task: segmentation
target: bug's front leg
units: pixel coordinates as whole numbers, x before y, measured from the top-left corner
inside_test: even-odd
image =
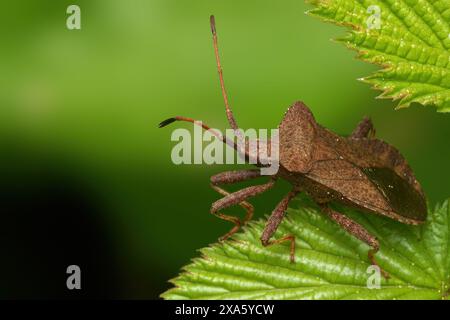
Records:
[[[230,193],[217,185],[220,184],[228,184],[236,182],[243,181],[258,177],[260,177],[259,170],[245,170],[241,171],[233,171],[222,173],[211,178],[211,187],[225,197],[222,198],[212,204],[210,212],[221,219],[234,223],[235,225],[231,230],[219,239],[221,241],[225,240],[238,231],[240,227],[252,218],[254,209],[252,205],[246,201],[246,199],[257,195],[268,190],[274,185],[275,181],[272,179],[268,182],[264,184],[245,188],[235,192]],[[246,216],[242,222],[239,218],[221,213],[220,210],[227,208],[237,204],[238,204],[245,209],[247,213]]]
[[[257,178],[261,176],[259,169],[251,169],[247,170],[229,171],[220,173],[215,175],[210,178],[211,182],[211,187],[216,191],[225,197],[226,196],[230,195],[230,193],[224,189],[218,186],[225,184],[232,184],[238,182],[246,181],[252,179]],[[250,203],[246,201],[242,201],[239,205],[246,211],[246,216],[242,222],[236,217],[229,216],[224,219],[223,217],[227,215],[222,215],[222,217],[218,217],[233,223],[236,225],[226,234],[219,240],[223,240],[229,237],[233,234],[238,231],[241,225],[245,225],[253,216],[254,208]]]
[[[295,190],[290,192],[289,192],[277,206],[272,213],[267,222],[260,239],[263,246],[268,246],[281,243],[286,241],[290,241],[290,259],[291,263],[295,263],[295,236],[291,234],[286,235],[279,239],[275,240],[270,240],[270,239],[276,231],[282,220],[283,219],[289,203],[299,192]]]
[[[368,257],[371,263],[379,267],[381,272],[383,276],[387,279],[389,278],[389,274],[381,268],[375,259],[374,255],[378,252],[380,247],[379,242],[376,237],[369,233],[363,226],[346,216],[332,209],[325,205],[321,205],[322,210],[333,220],[339,225],[352,235],[369,245],[372,249],[368,253]]]

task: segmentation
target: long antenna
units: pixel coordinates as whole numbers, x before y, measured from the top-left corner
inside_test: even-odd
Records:
[[[237,130],[238,130],[238,127],[232,112],[229,106],[228,98],[223,78],[223,71],[221,66],[218,47],[218,43],[214,15],[210,15],[210,21],[211,29],[213,37],[213,42],[215,54],[219,76],[220,84],[225,105],[227,117],[229,123],[232,129]]]
[[[181,121],[193,123],[195,125],[201,126],[204,130],[208,131],[218,138],[218,139],[223,141],[224,143],[237,150],[237,145],[232,141],[225,135],[223,135],[214,129],[205,124],[200,121],[195,120],[191,118],[181,116],[177,116],[165,120],[160,123],[159,123],[158,127],[161,128],[166,126],[176,121]]]

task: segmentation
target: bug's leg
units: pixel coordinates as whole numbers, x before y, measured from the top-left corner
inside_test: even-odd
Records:
[[[279,239],[275,240],[270,240],[270,239],[276,231],[282,220],[283,219],[289,203],[300,191],[293,190],[286,195],[273,211],[267,222],[260,239],[263,246],[268,246],[281,243],[286,241],[290,241],[290,259],[291,263],[295,263],[295,236],[291,234],[286,235]]]
[[[389,278],[389,274],[380,267],[376,261],[374,256],[379,249],[379,242],[376,237],[370,234],[363,226],[346,216],[332,209],[325,205],[321,205],[322,210],[333,220],[339,225],[352,235],[369,245],[372,249],[368,253],[368,257],[371,263],[379,267],[382,274],[386,279]]]
[[[361,120],[353,131],[351,135],[352,138],[374,138],[375,136],[375,129],[372,122],[370,118],[364,116],[363,120]]]
[[[215,175],[211,177],[211,183],[215,185],[232,184],[238,182],[246,181],[252,179],[256,178],[261,177],[260,169],[249,169],[247,170],[227,171]]]
[[[255,186],[251,186],[232,193],[229,193],[221,188],[212,184],[213,189],[226,196],[220,199],[213,203],[211,207],[210,212],[219,218],[234,223],[235,225],[230,231],[219,239],[221,241],[225,240],[238,231],[242,223],[239,218],[221,213],[220,210],[230,207],[234,205],[239,204],[248,210],[246,219],[251,218],[253,212],[253,208],[248,202],[244,203],[246,199],[257,195],[264,192],[274,186],[275,180],[271,179],[270,181],[264,184]]]
[[[222,195],[227,196],[231,194],[218,185],[229,184],[245,181],[256,178],[261,177],[260,169],[248,169],[250,170],[229,171],[223,172],[215,175],[211,177],[211,187],[216,191]],[[250,203],[246,201],[242,201],[239,205],[246,211],[246,215],[241,224],[244,225],[253,217],[254,207]]]
[[[224,220],[229,221],[235,224],[233,228],[223,236],[219,238],[219,241],[224,241],[235,233],[253,217],[254,207],[248,201],[243,201],[238,204],[247,212],[245,218],[241,221],[239,218],[219,213],[213,213],[218,217]],[[224,189],[214,185],[210,185],[213,189],[224,196],[228,196],[231,194]]]

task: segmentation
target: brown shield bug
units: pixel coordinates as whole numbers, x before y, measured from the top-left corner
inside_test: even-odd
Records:
[[[213,203],[210,212],[223,220],[231,222],[235,225],[221,240],[227,239],[252,218],[254,208],[246,199],[262,193],[273,187],[277,179],[284,179],[292,184],[292,189],[280,202],[269,217],[261,237],[262,246],[267,246],[286,241],[290,241],[290,260],[294,263],[295,237],[289,234],[275,240],[271,239],[283,218],[289,203],[298,193],[303,191],[309,195],[325,214],[354,236],[368,244],[371,248],[368,253],[369,260],[376,265],[374,255],[379,249],[379,241],[362,226],[345,215],[330,208],[329,204],[334,201],[367,212],[386,216],[402,223],[415,225],[425,222],[427,215],[427,208],[424,193],[405,159],[395,148],[383,141],[374,137],[375,131],[370,119],[365,118],[359,123],[350,136],[343,137],[336,134],[318,124],[307,106],[301,102],[296,102],[287,110],[279,127],[279,169],[276,174],[272,175],[267,183],[248,187],[232,193],[228,192],[219,186],[262,177],[259,169],[255,169],[224,172],[211,177],[211,187],[224,197]],[[210,20],[219,78],[229,124],[234,131],[239,129],[230,108],[224,84],[222,68],[220,63],[214,17],[212,15]],[[234,205],[239,205],[246,210],[246,216],[242,221],[236,217],[224,214],[219,211]],[[230,145],[237,150],[236,144],[202,123],[204,130],[209,130],[225,143]],[[159,126],[163,127],[175,121],[184,121],[200,124],[191,118],[175,117],[161,122]],[[250,156],[247,144],[243,152],[247,160]],[[261,162],[256,162],[257,167],[263,166]],[[389,276],[383,271],[384,276]]]

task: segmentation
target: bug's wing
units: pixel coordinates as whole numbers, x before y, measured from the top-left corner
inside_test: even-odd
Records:
[[[292,172],[307,172],[311,163],[312,155],[313,141],[315,136],[317,124],[311,112],[307,106],[301,102],[295,102],[287,111],[279,127],[279,147],[280,163],[288,170]]]
[[[405,159],[396,148],[379,139],[350,139],[346,142],[351,146],[353,150],[352,154],[356,155],[356,158],[351,160],[361,167],[379,167],[388,168],[394,171],[399,176],[407,182],[407,183],[424,197],[424,193],[412,170]],[[366,159],[370,160],[366,163],[365,163]]]
[[[416,220],[422,222],[426,220],[427,212],[426,203],[424,197],[405,180],[399,176],[392,170],[388,168],[364,168],[363,170],[367,176],[377,187],[380,191],[387,199],[392,209],[398,214],[409,219]]]
[[[424,199],[418,191],[411,187],[409,183],[400,177],[392,170],[388,168],[361,168],[346,160],[336,159],[316,161],[306,176],[338,193],[347,200],[361,207],[377,213],[380,213],[405,223],[409,223],[416,224],[424,221],[427,213],[426,206]]]

